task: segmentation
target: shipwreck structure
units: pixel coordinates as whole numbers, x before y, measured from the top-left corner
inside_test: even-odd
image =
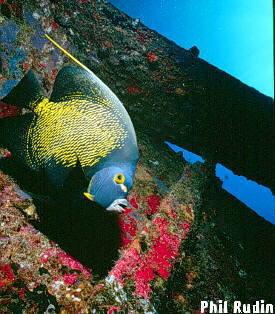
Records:
[[[129,113],[136,129],[141,157],[135,179],[135,185],[129,198],[134,210],[127,211],[118,218],[95,213],[91,218],[84,208],[78,207],[71,218],[64,208],[55,218],[47,217],[54,230],[45,227],[38,219],[30,199],[20,193],[20,188],[3,172],[0,176],[0,305],[6,311],[21,310],[69,313],[87,313],[92,310],[103,313],[128,312],[166,312],[199,311],[199,303],[206,295],[211,299],[243,300],[247,303],[262,299],[271,299],[270,276],[272,268],[272,226],[221,189],[220,183],[214,176],[214,165],[218,162],[239,174],[272,188],[272,166],[270,148],[272,129],[272,104],[273,100],[199,58],[198,48],[184,49],[120,11],[104,0],[25,0],[0,0],[0,54],[1,58],[0,97],[5,97],[31,67],[46,91],[50,93],[58,70],[71,61],[54,48],[44,35],[48,34],[69,51],[106,83],[121,100]],[[169,141],[202,156],[208,161],[204,164],[189,165],[165,146],[163,141]],[[0,103],[0,118],[23,113],[9,104]],[[121,237],[121,241],[108,257],[105,247],[117,245],[109,239]],[[91,228],[100,228],[90,234],[89,219],[100,219]],[[105,279],[97,277],[97,273],[103,274],[105,270]],[[96,250],[91,244],[96,236]],[[2,156],[9,158],[3,147]],[[106,269],[99,268],[102,264],[109,265]],[[51,240],[56,240],[60,247]]]

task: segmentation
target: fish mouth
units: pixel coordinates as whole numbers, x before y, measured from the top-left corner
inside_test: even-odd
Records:
[[[107,211],[112,212],[116,212],[120,213],[124,212],[126,207],[131,208],[133,208],[132,207],[126,199],[117,199],[111,203],[111,205],[106,208]]]

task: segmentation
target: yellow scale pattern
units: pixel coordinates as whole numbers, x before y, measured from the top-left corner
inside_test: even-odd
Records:
[[[121,149],[125,144],[125,140],[128,135],[127,129],[123,122],[123,113],[113,104],[105,99],[101,99],[96,95],[92,98],[83,97],[80,93],[72,96],[67,97],[56,103],[44,99],[33,108],[37,116],[32,122],[26,136],[26,152],[27,162],[35,169],[41,166],[46,167],[53,158],[56,164],[61,164],[66,167],[71,167],[75,166],[79,160],[82,167],[87,166],[92,166],[108,155],[115,149]]]

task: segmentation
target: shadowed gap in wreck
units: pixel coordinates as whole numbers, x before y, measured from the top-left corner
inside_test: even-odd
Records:
[[[265,219],[275,225],[274,198],[274,196],[269,188],[261,185],[256,182],[249,180],[243,176],[236,175],[230,170],[218,163],[216,166],[216,175],[223,183],[222,188],[231,194],[243,203],[253,210],[260,216],[265,218]],[[192,164],[196,162],[204,162],[203,158],[195,154],[168,142],[165,142],[168,146],[176,152],[182,152],[184,159]]]

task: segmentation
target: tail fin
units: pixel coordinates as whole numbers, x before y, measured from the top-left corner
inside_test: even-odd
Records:
[[[38,100],[44,97],[42,89],[34,74],[32,70],[30,70],[23,78],[19,83],[18,85],[14,87],[8,95],[1,100],[5,103],[9,104],[23,108],[27,108],[32,109],[32,104]]]

